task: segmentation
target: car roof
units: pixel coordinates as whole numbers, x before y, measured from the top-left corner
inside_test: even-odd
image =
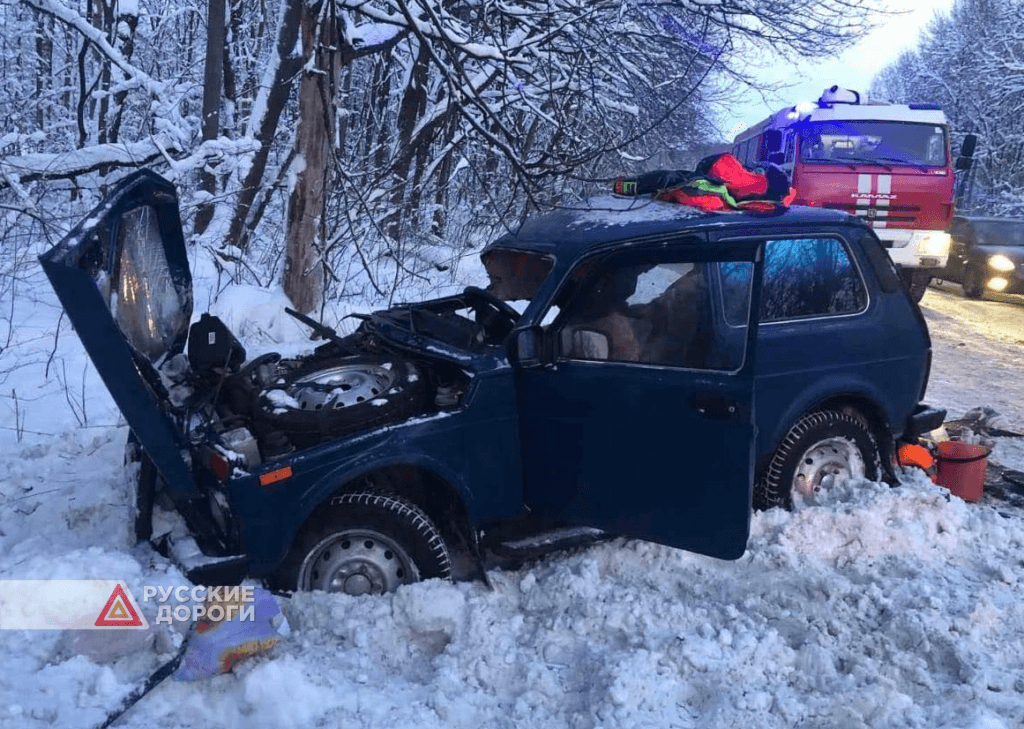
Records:
[[[527,219],[516,229],[508,232],[485,247],[482,254],[498,249],[517,249],[557,255],[575,255],[582,251],[618,241],[659,236],[676,233],[696,233],[713,230],[754,228],[761,232],[767,227],[785,227],[805,225],[828,225],[856,223],[858,219],[846,213],[818,208],[797,206],[784,209],[778,213],[758,214],[744,212],[710,213],[686,205],[643,198],[625,198],[608,195],[591,199],[577,208],[563,208]]]

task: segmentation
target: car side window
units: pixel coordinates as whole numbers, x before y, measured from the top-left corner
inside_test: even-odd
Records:
[[[651,256],[643,260],[622,261],[612,258],[581,265],[573,274],[555,303],[562,308],[552,327],[557,356],[563,359],[598,361],[602,360],[703,369],[737,370],[743,362],[745,338],[717,334],[711,317],[709,273],[714,274],[716,263],[679,261]],[[749,278],[748,291],[737,293],[749,300]]]
[[[768,241],[766,247],[763,290],[761,298],[760,319],[762,323],[813,317],[847,315],[863,311],[867,305],[867,292],[862,278],[843,243],[833,238],[816,239],[789,239]],[[752,267],[749,263],[722,263],[719,267],[723,290],[732,293],[725,297],[726,317],[730,324],[743,323],[746,309],[743,302],[737,303],[737,294],[742,290],[748,290]]]

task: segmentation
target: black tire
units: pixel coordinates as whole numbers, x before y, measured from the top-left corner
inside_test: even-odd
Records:
[[[979,299],[984,295],[984,286],[983,275],[980,269],[975,265],[969,265],[964,273],[962,286],[964,298]]]
[[[758,510],[777,506],[792,509],[794,492],[799,490],[808,496],[826,486],[837,475],[861,475],[869,480],[877,480],[879,465],[877,444],[865,420],[844,412],[832,411],[821,411],[803,415],[789,431],[776,450],[763,474],[755,482],[754,505]]]
[[[428,395],[426,379],[410,361],[398,359],[361,356],[308,364],[283,372],[284,384],[262,393],[258,402],[262,427],[283,431],[297,447],[310,447],[328,439],[402,420],[426,410]],[[361,378],[360,391],[351,390],[353,398],[336,397],[333,393],[346,384],[338,385],[334,379],[352,378],[354,372]],[[289,397],[293,405],[281,406]]]
[[[929,272],[911,269],[901,269],[901,272],[905,287],[913,301],[919,303],[922,299],[932,278]]]
[[[342,592],[355,595],[388,593],[401,585],[432,578],[451,579],[452,563],[448,548],[439,530],[419,507],[400,496],[373,491],[360,491],[334,497],[300,532],[291,551],[271,580],[275,587],[288,590],[318,590]]]
[[[134,525],[135,538],[139,542],[148,541],[152,535],[152,517],[159,476],[154,465],[139,443],[133,432],[129,431],[125,454],[125,465],[130,479],[129,486],[133,493],[135,502]]]

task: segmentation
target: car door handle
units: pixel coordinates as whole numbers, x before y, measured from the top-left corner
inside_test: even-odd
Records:
[[[739,403],[734,399],[718,393],[694,393],[689,400],[690,406],[705,417],[712,419],[738,419],[741,409]]]

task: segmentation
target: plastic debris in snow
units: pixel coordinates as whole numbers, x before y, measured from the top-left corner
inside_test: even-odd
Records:
[[[288,624],[274,596],[264,589],[255,588],[253,603],[217,601],[212,603],[230,610],[231,618],[215,621],[204,618],[196,622],[189,638],[189,643],[175,677],[179,680],[190,681],[206,678],[230,671],[240,660],[268,651],[290,632]],[[252,619],[240,620],[241,615],[248,615],[244,610],[250,606],[254,608]],[[207,611],[213,605],[207,604]]]
[[[969,432],[975,435],[983,437],[1022,437],[1010,420],[991,408],[982,406],[974,408],[968,411],[960,418],[944,424],[946,429],[951,435],[965,435]]]

